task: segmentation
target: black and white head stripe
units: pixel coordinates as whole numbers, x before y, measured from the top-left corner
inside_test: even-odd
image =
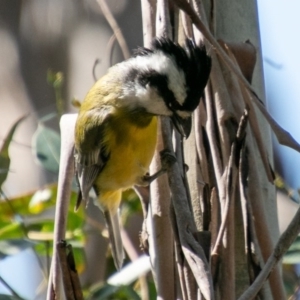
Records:
[[[153,49],[162,51],[167,55],[171,56],[175,61],[179,69],[183,71],[185,77],[186,89],[187,94],[185,99],[181,107],[175,107],[178,105],[174,105],[175,110],[193,111],[198,105],[204,89],[207,83],[209,76],[211,68],[211,58],[208,56],[204,45],[199,46],[201,47],[196,46],[192,40],[188,39],[186,41],[186,49],[183,48],[167,39],[161,38],[153,40]]]
[[[126,67],[126,91],[127,95],[138,97],[143,103],[148,111],[165,115],[170,115],[175,112],[183,117],[188,116],[198,105],[205,86],[208,79],[211,67],[211,60],[206,52],[205,47],[197,47],[191,40],[187,40],[185,49],[169,40],[164,38],[154,39],[151,49],[143,48],[139,48],[136,52],[133,58],[124,63],[124,71]]]

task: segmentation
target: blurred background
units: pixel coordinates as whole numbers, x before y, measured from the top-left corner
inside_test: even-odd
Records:
[[[60,113],[77,111],[71,103],[73,99],[82,100],[94,81],[93,72],[98,79],[110,66],[124,59],[116,42],[112,47],[112,31],[95,0],[26,0],[0,0],[0,146],[15,122],[22,116],[27,116],[18,126],[9,147],[11,162],[5,182],[2,186],[3,194],[1,198],[16,199],[27,196],[26,201],[34,208],[45,199],[49,199],[47,191],[54,192],[49,198],[55,198],[55,191],[51,188],[36,196],[36,191],[47,185],[57,181],[59,152],[58,123]],[[300,102],[297,98],[300,94],[300,85],[298,72],[300,68],[298,31],[300,27],[299,9],[300,5],[297,0],[258,0],[258,7],[261,38],[261,49],[263,58],[266,95],[268,109],[277,121],[300,142],[300,130],[297,124]],[[11,243],[6,253],[3,242],[0,246],[0,294],[11,294],[11,290],[5,287],[5,282],[25,299],[45,299],[45,281],[46,275],[42,272],[34,251],[28,246],[16,244],[14,249]],[[283,178],[278,210],[282,230],[296,211],[300,178],[297,171],[300,167],[300,155],[293,150],[281,146],[274,140],[275,171]],[[123,33],[130,50],[143,43],[142,26],[140,1],[126,0],[111,0],[107,2]],[[96,233],[88,227],[92,234],[88,235],[87,243],[94,246],[87,248],[86,256],[91,258],[105,256],[101,251],[106,241],[100,233]],[[106,272],[99,261],[88,275],[83,272],[83,282],[87,285],[104,279]],[[137,237],[142,217],[137,211],[126,227]],[[294,266],[295,260],[289,260],[294,263],[285,268],[292,271],[287,280],[292,281],[291,292],[298,286],[298,273]],[[2,205],[0,209],[0,238],[9,221],[4,218],[6,211]],[[91,219],[101,220],[101,213],[91,205],[87,213]],[[53,209],[41,209],[48,219],[53,217]],[[137,239],[132,241],[139,253]],[[30,218],[29,226],[37,224]],[[53,154],[50,158],[49,151]]]
[[[42,263],[45,270],[47,262],[37,260],[36,253],[42,254],[35,244],[33,252],[31,245],[20,243],[17,239],[22,235],[8,228],[12,221],[26,226],[25,234],[52,231],[48,221],[54,218],[54,205],[38,209],[40,203],[55,200],[55,188],[43,188],[44,194],[36,194],[36,191],[57,181],[60,142],[58,122],[61,113],[78,111],[71,103],[73,98],[82,101],[86,93],[95,81],[94,74],[97,79],[102,76],[110,65],[122,61],[123,57],[117,43],[113,43],[113,33],[96,1],[92,0],[77,1],[69,0],[33,0],[27,1],[5,0],[0,3],[0,148],[11,127],[21,116],[27,116],[18,126],[9,147],[9,153],[11,160],[8,175],[2,187],[3,192],[0,210],[0,235],[3,240],[9,232],[15,243],[0,243],[0,287],[0,294],[9,294],[13,293],[5,285],[7,284],[20,296],[26,299],[45,299],[46,281],[47,274],[39,268]],[[84,230],[86,234],[83,243],[89,245],[80,260],[87,258],[87,264],[93,266],[88,273],[83,271],[79,263],[83,284],[88,286],[104,279],[113,267],[107,266],[105,260],[107,245],[106,239],[92,226],[85,225]],[[122,30],[129,49],[133,49],[142,44],[142,27],[140,1],[110,0],[107,4]],[[24,204],[28,203],[29,210],[17,215],[21,220],[17,220],[15,215],[9,220],[12,216],[5,206],[4,197],[10,199],[16,210],[16,204],[27,194]],[[126,225],[133,237],[133,242],[139,254],[138,233],[141,227],[142,217],[140,211]],[[100,222],[95,224],[103,228],[102,214],[91,204],[87,214],[92,219]],[[78,227],[83,223],[76,215],[73,222]],[[44,240],[44,237],[35,237],[37,244]],[[78,234],[77,242],[82,242],[83,236]]]

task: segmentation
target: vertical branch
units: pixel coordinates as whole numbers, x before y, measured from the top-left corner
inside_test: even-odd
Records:
[[[148,238],[150,258],[153,266],[153,273],[156,285],[158,296],[165,300],[170,299],[175,299],[175,289],[174,264],[174,250],[173,246],[174,242],[173,237],[170,219],[170,196],[167,178],[165,174],[150,184],[151,197],[150,208],[147,218],[146,229],[149,236]],[[147,0],[142,0],[143,25],[144,39],[144,46],[149,47],[154,36],[155,32],[155,16],[157,16],[158,24],[160,19],[166,20],[166,15],[168,15],[168,7],[164,1],[157,2],[157,11],[156,13],[155,1]],[[154,173],[161,169],[159,151],[163,150],[164,146],[160,134],[158,133],[157,149],[150,167],[150,172]],[[170,32],[170,25],[164,26],[157,25],[157,31],[164,30],[164,35],[168,36]]]
[[[155,26],[156,6],[156,0],[141,0],[142,13],[143,31],[144,44],[145,48],[150,46],[152,41],[155,36]]]
[[[74,159],[73,155],[74,139],[74,131],[77,114],[72,114],[68,115],[63,115],[60,122],[61,136],[61,150],[60,163],[56,209],[55,214],[53,250],[53,255],[50,272],[47,295],[47,300],[60,299],[60,285],[61,275],[59,261],[56,245],[62,240],[65,239],[65,234],[67,221],[67,217],[70,199],[72,181],[74,174]]]
[[[172,32],[170,22],[169,6],[169,2],[166,0],[157,0],[157,6],[156,25],[156,35],[159,36],[165,37],[172,38]]]
[[[200,177],[200,173],[198,159],[197,160],[196,143],[195,130],[193,125],[191,133],[188,139],[185,141],[184,146],[185,149],[184,154],[185,161],[188,167],[187,177],[190,189],[191,201],[191,205],[193,213],[193,216],[198,233],[203,230],[203,222],[202,218],[203,214],[201,205],[200,196],[201,195],[200,190],[200,183],[199,185]]]
[[[199,243],[195,239],[194,234],[196,230],[189,207],[189,205],[184,185],[178,163],[176,163],[169,168],[168,173],[169,182],[172,195],[172,201],[176,218],[178,233],[182,251],[187,262],[193,273],[201,292],[205,299],[214,299],[213,286],[208,263],[203,250]],[[162,135],[165,147],[173,153],[173,148],[171,136],[171,130],[169,120],[165,119],[166,120],[163,124],[162,129]]]

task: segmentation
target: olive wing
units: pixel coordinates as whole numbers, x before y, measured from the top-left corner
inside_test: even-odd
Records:
[[[109,157],[109,153],[106,153],[103,147],[103,134],[107,123],[111,117],[113,108],[108,106],[103,106],[100,108],[94,109],[84,112],[79,113],[75,128],[75,148],[74,152],[75,162],[75,168],[76,176],[79,188],[79,192],[75,211],[80,206],[81,200],[88,201],[90,191],[96,178],[105,165]]]

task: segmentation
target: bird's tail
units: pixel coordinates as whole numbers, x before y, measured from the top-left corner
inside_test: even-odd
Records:
[[[121,236],[118,211],[116,212],[112,212],[108,210],[104,210],[104,214],[108,229],[110,242],[111,243],[112,253],[115,265],[118,270],[120,270],[122,266],[124,258],[124,253]]]

